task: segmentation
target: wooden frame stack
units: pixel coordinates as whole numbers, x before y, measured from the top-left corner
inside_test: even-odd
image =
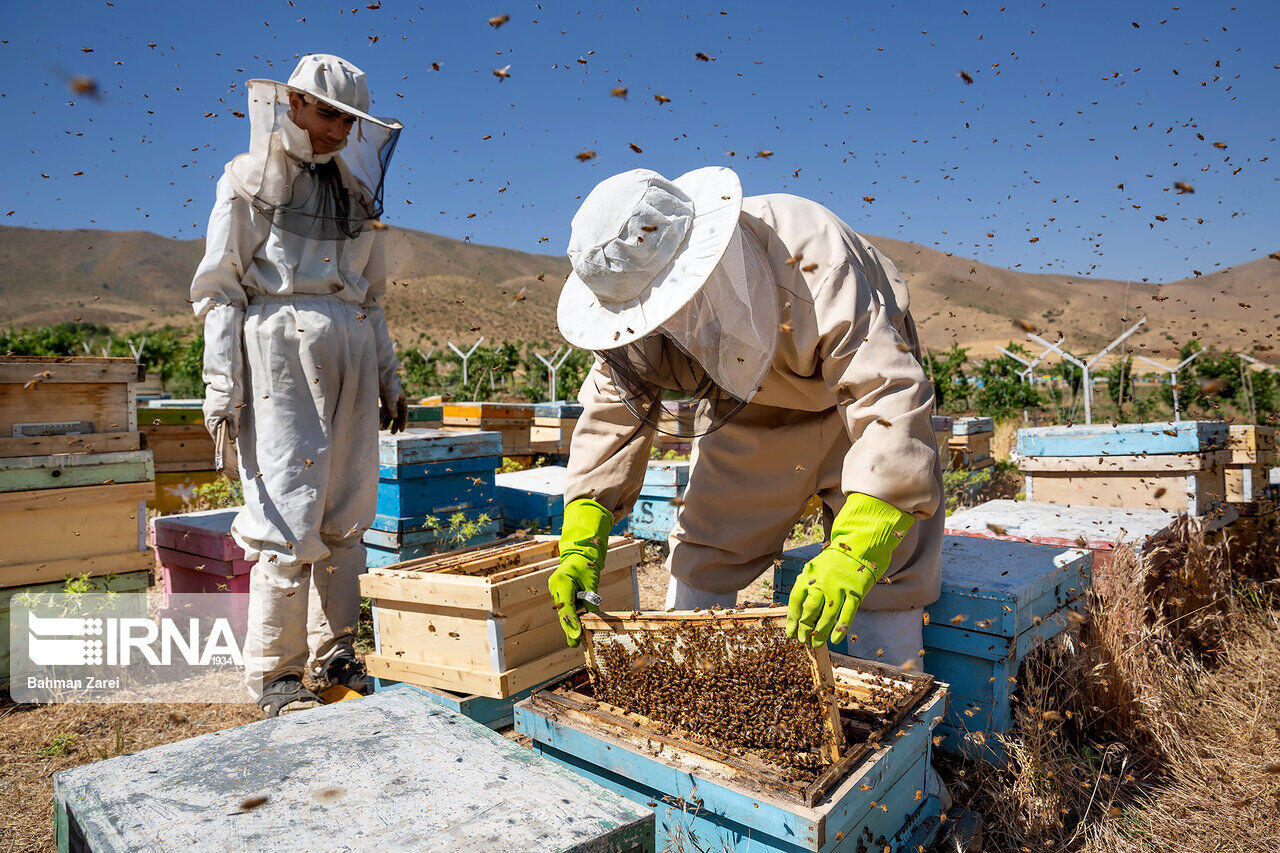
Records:
[[[447,402],[443,404],[443,430],[456,432],[485,431],[501,433],[501,455],[508,457],[530,456],[534,453],[531,444],[531,433],[534,416],[534,404],[465,401],[461,402]]]
[[[994,465],[994,459],[991,454],[991,440],[994,434],[994,426],[993,419],[989,417],[965,417],[953,419],[951,435],[947,442],[950,459],[949,469],[979,470]]]
[[[1229,459],[1227,423],[1219,421],[1182,421],[1138,424],[1054,426],[1019,430],[1017,439],[1018,467],[1025,475],[1026,500],[1058,504],[1158,509],[1200,517],[1221,511],[1225,492],[1224,469]]]
[[[150,561],[145,544],[145,504],[155,493],[152,453],[142,449],[135,408],[139,366],[130,358],[52,358],[0,356],[0,527],[11,532],[0,545],[0,589],[61,582],[67,575],[101,576],[149,571]]]
[[[581,665],[583,651],[568,647],[546,583],[559,564],[556,538],[538,537],[374,568],[360,578],[361,594],[374,599],[376,651],[365,660],[371,676],[465,694],[505,699]],[[634,608],[638,595],[634,568],[641,558],[641,545],[620,537],[611,537],[599,589],[607,608]]]

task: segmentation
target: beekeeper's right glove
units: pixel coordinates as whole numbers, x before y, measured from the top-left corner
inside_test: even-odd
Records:
[[[549,591],[558,610],[560,623],[570,647],[579,646],[582,628],[577,612],[578,592],[596,593],[608,546],[609,534],[614,522],[612,513],[594,500],[581,497],[566,506],[559,548],[560,565],[548,580]],[[587,601],[582,604],[588,611],[599,612],[598,606]]]

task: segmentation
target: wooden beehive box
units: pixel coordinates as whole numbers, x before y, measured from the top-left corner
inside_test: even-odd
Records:
[[[495,476],[495,501],[501,508],[503,529],[509,532],[520,529],[538,533],[558,534],[562,529],[564,512],[564,485],[567,469],[562,466],[544,466],[524,470],[501,473]],[[621,535],[628,530],[629,518],[624,518],[613,526],[611,535]]]
[[[1157,423],[1034,428],[1018,430],[1019,469],[1026,475],[1026,500],[1059,504],[1160,509],[1200,516],[1219,511],[1225,494],[1224,468],[1229,459],[1227,424],[1219,421],[1186,421]]]
[[[535,538],[374,568],[360,578],[361,594],[375,600],[377,651],[366,659],[370,675],[465,694],[506,698],[582,664],[583,652],[567,646],[546,582],[558,565],[558,543],[554,537]],[[635,567],[642,557],[639,543],[612,536],[598,591],[609,608],[634,608],[637,597]]]
[[[798,851],[913,850],[929,846],[934,838],[921,828],[939,814],[939,804],[924,789],[933,729],[946,707],[946,686],[875,663],[833,655],[835,684],[849,741],[863,747],[849,752],[849,761],[819,785],[781,778],[767,765],[698,744],[636,715],[600,702],[592,696],[586,670],[570,674],[515,706],[516,729],[532,739],[534,750],[655,811],[658,850],[723,850]]]
[[[501,462],[501,435],[488,431],[454,432],[438,429],[414,428],[395,435],[385,431],[379,434],[379,480],[375,519],[363,538],[370,550],[369,565],[387,565],[496,538],[500,523],[499,510],[494,500],[494,475]],[[452,518],[459,514],[470,524],[479,526],[471,538],[454,544],[448,530]]]
[[[136,418],[136,389],[140,368],[132,359],[55,357],[0,356],[0,457],[31,456],[70,452],[102,452],[136,450],[141,447]]]
[[[482,430],[502,433],[502,456],[522,456],[532,454],[531,435],[534,413],[533,404],[502,403],[466,401],[462,402],[447,402],[443,404],[443,429],[451,431],[469,431]]]
[[[568,454],[574,429],[582,412],[582,404],[566,401],[535,404],[531,439],[534,452],[564,455]]]
[[[241,507],[234,507],[152,518],[150,525],[151,541],[155,550],[167,607],[174,596],[199,593],[226,595],[226,609],[210,615],[226,616],[239,636],[243,636],[246,626],[250,574],[254,564],[246,559],[244,551],[231,535],[231,526]]]
[[[1253,425],[1231,425],[1229,429],[1228,446],[1231,456],[1224,473],[1224,484],[1227,501],[1239,505],[1239,509],[1246,514],[1265,513],[1269,505],[1275,498],[1275,492],[1270,481],[1270,467],[1275,464],[1277,453],[1274,427]]]
[[[691,471],[691,463],[687,461],[650,461],[647,466],[640,492],[629,518],[628,532],[635,537],[651,541],[666,541],[676,522]]]
[[[201,400],[162,400],[138,409],[138,423],[147,447],[154,454],[157,473],[168,474],[215,470],[215,454],[214,444],[205,426]]]
[[[994,465],[990,444],[994,431],[993,420],[989,417],[964,417],[953,419],[951,433],[946,446],[950,455],[949,467],[953,469],[961,468],[976,470]]]
[[[1085,550],[946,534],[942,550],[942,579],[940,599],[926,608],[924,670],[950,686],[952,698],[947,718],[940,729],[950,750],[970,750],[990,761],[1003,762],[1004,756],[991,734],[1007,731],[1012,722],[1012,697],[1019,668],[1029,652],[1067,629],[1084,606],[1084,596],[1092,581],[1092,553]],[[785,602],[796,577],[823,547],[817,544],[785,551],[774,572],[774,599]],[[847,653],[847,640],[831,647],[837,653]]]
[[[151,562],[145,546],[145,502],[154,495],[153,469],[149,451],[60,454],[0,459],[0,528],[11,532],[0,543],[0,587],[46,583],[81,574],[96,576],[149,570]]]
[[[61,771],[53,777],[55,842],[58,851],[219,850],[426,850],[472,853],[495,851],[546,851],[550,853],[644,853],[654,850],[652,813],[413,691],[404,689],[243,725]]]

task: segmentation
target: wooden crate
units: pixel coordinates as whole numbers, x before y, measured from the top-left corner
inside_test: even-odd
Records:
[[[934,838],[918,833],[919,826],[940,813],[937,800],[925,792],[925,780],[931,752],[931,731],[946,707],[946,687],[931,682],[884,730],[864,735],[871,748],[838,778],[825,796],[809,804],[794,785],[776,784],[748,762],[660,733],[641,717],[599,703],[579,691],[584,675],[579,672],[535,693],[515,707],[516,729],[532,739],[534,750],[570,767],[586,777],[655,810],[658,850],[699,850],[824,851],[889,850],[900,853],[929,847]],[[841,705],[871,690],[878,679],[904,678],[902,671],[869,662],[833,658]]]
[[[75,444],[61,444],[75,434],[90,452],[139,449],[127,438],[124,446],[99,437],[105,434],[137,433],[135,394],[140,368],[132,359],[7,356],[0,356],[0,457],[39,455],[75,450]]]
[[[1275,464],[1277,456],[1276,431],[1274,427],[1253,425],[1231,425],[1229,428],[1228,447],[1231,451],[1230,465],[1258,464],[1268,466]]]
[[[56,594],[64,592],[64,583],[60,580],[56,583],[16,586],[0,589],[0,635],[5,638],[0,644],[0,687],[8,687],[10,672],[11,606],[15,598],[25,593],[36,594]],[[150,584],[150,571],[137,570],[118,574],[109,574],[89,578],[86,593],[104,593],[109,592],[135,594],[145,593]],[[138,608],[137,617],[145,616],[145,604]]]
[[[506,698],[582,664],[582,651],[567,647],[546,582],[558,565],[558,544],[553,537],[538,537],[497,547],[483,547],[372,569],[360,578],[361,594],[374,599],[377,615],[376,652],[365,660],[371,675],[459,693]],[[614,536],[610,541],[599,590],[609,608],[633,608],[637,599],[635,568],[641,557],[639,544]]]
[[[1092,554],[1087,550],[970,537],[945,535],[942,550],[942,581],[940,598],[925,609],[929,619],[924,628],[924,670],[950,686],[952,698],[947,716],[940,729],[950,750],[966,750],[986,760],[1002,764],[1005,757],[992,734],[1007,731],[1012,723],[1012,700],[1019,668],[1030,652],[1067,629],[1084,606],[1084,596],[1092,581]],[[786,551],[774,569],[774,599],[784,603],[804,564],[816,557],[823,546],[816,544]],[[846,640],[831,647],[839,654],[848,652]],[[978,733],[966,741],[960,736]]]
[[[501,508],[503,529],[509,532],[520,529],[539,533],[558,534],[562,529],[564,510],[564,481],[568,470],[562,466],[545,466],[543,467],[502,473],[495,476],[495,501]],[[629,529],[629,516],[615,523],[610,535],[623,535]]]
[[[132,851],[152,848],[254,850],[267,846],[295,850],[354,850],[541,851],[635,853],[653,850],[653,814],[412,690],[398,690],[248,724],[62,771],[53,777],[57,850]]]
[[[628,532],[635,537],[651,541],[666,542],[676,521],[691,471],[691,463],[687,461],[650,461],[646,470],[642,486],[629,518]]]
[[[1186,513],[1193,516],[1209,515],[1220,507],[1226,494],[1224,466],[1230,451],[1218,450],[1199,453],[1181,453],[1153,455],[1052,456],[1022,457],[1017,464],[1025,476],[1025,496],[1028,501],[1072,505],[1144,508]]]
[[[52,582],[70,575],[86,574],[93,576],[149,570],[152,556],[145,550],[145,502],[154,496],[154,482],[142,482],[5,492],[0,493],[0,529],[23,532],[21,536],[9,535],[0,546],[0,587]]]

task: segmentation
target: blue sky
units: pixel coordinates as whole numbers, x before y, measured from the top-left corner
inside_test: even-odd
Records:
[[[368,71],[376,112],[405,123],[386,193],[386,221],[474,242],[560,254],[579,198],[610,173],[643,166],[671,176],[705,165],[729,165],[740,173],[746,194],[785,191],[821,201],[861,232],[904,239],[1020,270],[1167,281],[1247,261],[1276,250],[1280,207],[1277,164],[1280,2],[1033,2],[685,3],[468,3],[268,2],[96,2],[6,3],[0,13],[0,109],[5,120],[2,224],[55,228],[143,229],[186,239],[203,235],[216,175],[247,143],[243,82],[259,75],[285,80],[303,52],[336,52]],[[67,80],[92,77],[100,97],[74,95]],[[486,20],[502,13],[511,20],[495,29]],[[510,65],[510,78],[500,81],[491,70]]]

